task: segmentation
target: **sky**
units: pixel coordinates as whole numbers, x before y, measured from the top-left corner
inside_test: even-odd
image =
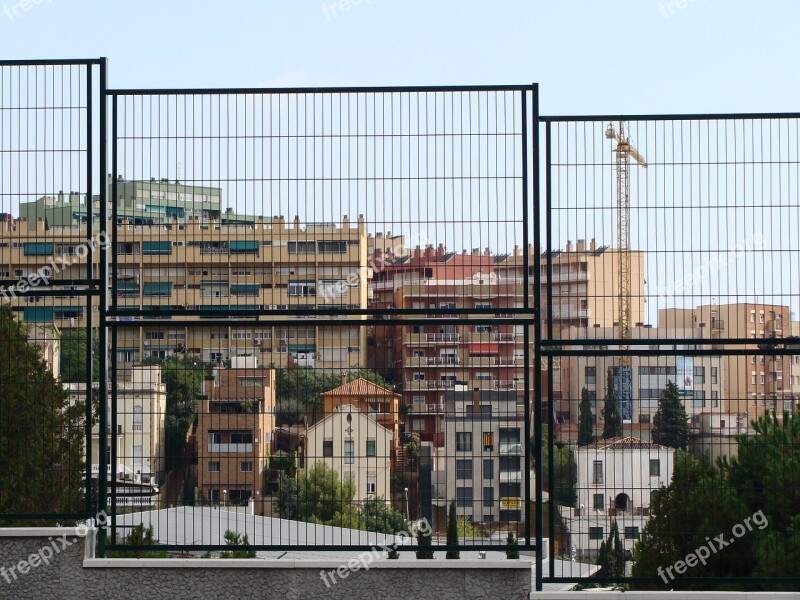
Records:
[[[796,0],[749,2],[734,0],[586,0],[536,1],[374,0],[214,1],[0,0],[0,59],[108,58],[110,88],[299,87],[403,85],[539,84],[541,115],[779,112],[797,111],[800,81],[796,76],[800,39],[796,34],[800,5]],[[711,260],[716,247],[729,250],[768,230],[769,250],[791,250],[787,255],[764,254],[712,272],[710,279],[681,300],[666,299],[658,305],[696,305],[716,296],[743,294],[743,283],[756,281],[757,292],[800,309],[798,210],[800,206],[800,126],[795,120],[739,131],[736,124],[687,131],[683,125],[637,129],[637,142],[654,165],[646,172],[633,167],[633,205],[646,212],[633,212],[633,245],[647,252],[650,293],[680,283]],[[610,145],[603,141],[601,128],[588,132],[597,160],[610,168],[576,175],[566,167],[555,183],[556,199],[566,210],[556,229],[556,248],[576,239],[598,237],[598,244],[613,244],[614,227]],[[684,153],[713,139],[725,139],[730,154],[694,154],[693,162],[718,159],[738,163],[731,173],[655,165],[659,156],[668,158],[676,139],[689,141]],[[447,233],[455,248],[494,245],[504,236],[501,225],[466,241]],[[699,206],[732,203],[728,225],[721,228],[713,212],[699,212]],[[762,171],[741,165],[760,160],[778,161],[784,170],[768,180]],[[306,209],[324,220],[337,220],[342,211],[336,203],[323,216],[315,199]],[[559,148],[580,154],[582,148],[568,140],[577,129],[558,139]],[[409,214],[387,217],[387,222],[413,219]],[[773,184],[782,186],[780,195],[769,199]],[[664,265],[662,250],[676,251]],[[447,203],[420,207],[450,210]],[[289,215],[305,210],[293,206],[286,209]],[[349,213],[371,211],[360,205]],[[778,150],[779,139],[792,142]],[[388,206],[404,208],[393,199]]]
[[[0,55],[7,59],[108,57],[111,87],[161,87],[506,84],[540,83],[542,114],[589,114],[760,111],[789,111],[800,86],[795,74],[800,38],[796,34],[800,5],[797,1],[679,0],[571,0],[547,1],[361,0],[359,4],[319,0],[266,1],[220,0],[111,2],[99,0],[29,0],[27,12],[21,0],[0,0]]]

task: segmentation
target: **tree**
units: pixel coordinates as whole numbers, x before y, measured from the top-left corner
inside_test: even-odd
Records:
[[[242,547],[243,549],[230,552],[224,551],[220,553],[220,558],[226,559],[231,558],[237,559],[242,558],[256,558],[256,554],[255,550],[247,549],[250,546],[247,534],[243,536],[230,530],[226,530],[224,536],[227,546]]]
[[[80,329],[68,329],[61,332],[60,341],[60,377],[62,382],[69,383],[86,383],[87,347],[87,331]],[[92,355],[93,375],[92,380],[95,382],[99,381],[99,360],[100,354],[98,336],[98,330],[92,329],[92,336],[93,351]]]
[[[280,516],[285,519],[296,520],[300,518],[300,514],[299,483],[295,478],[285,473],[281,473],[278,478],[277,485],[277,509]]]
[[[658,409],[653,420],[652,441],[658,444],[682,450],[687,450],[689,433],[687,413],[680,399],[678,388],[675,383],[669,381],[660,396]]]
[[[364,520],[364,529],[368,531],[378,532],[392,535],[402,531],[407,531],[410,526],[404,514],[392,508],[385,499],[381,497],[367,499],[363,502],[361,508],[361,514]]]
[[[518,559],[520,556],[518,547],[518,543],[513,531],[508,531],[507,544],[506,554],[508,559]]]
[[[581,393],[581,398],[579,406],[579,419],[578,446],[585,446],[594,443],[595,439],[594,430],[594,416],[591,409],[588,390],[584,387]]]
[[[620,538],[617,521],[615,519],[612,523],[611,530],[608,539],[601,543],[598,555],[597,563],[601,568],[597,575],[603,577],[625,577],[625,551]]]
[[[355,494],[355,487],[352,479],[340,480],[339,474],[324,462],[318,461],[311,468],[305,477],[300,479],[299,492],[297,500],[300,519],[307,520],[313,517],[319,522],[325,523],[331,521],[336,513],[345,514],[345,508],[350,505]]]
[[[420,436],[416,431],[410,434],[409,440],[404,446],[406,454],[409,470],[416,471],[417,458],[418,460],[420,445]]]
[[[602,412],[604,421],[604,425],[602,437],[605,439],[620,437],[623,433],[621,416],[618,398],[613,375],[613,369],[609,368],[607,372],[607,382],[605,400]]]
[[[542,425],[542,461],[543,489],[547,490],[558,503],[565,506],[573,506],[577,500],[576,488],[577,480],[577,467],[573,453],[569,445],[559,440],[554,440],[553,453],[553,463],[554,481],[550,482],[549,463],[549,427]],[[533,453],[534,440],[532,437],[530,446]]]
[[[202,384],[207,368],[201,363],[189,357],[174,355],[161,362],[161,375],[166,391],[165,439],[166,464],[168,469],[176,465],[186,447],[189,431],[195,422],[197,414],[197,397],[202,389]]]
[[[446,553],[446,559],[460,559],[460,553],[458,549],[459,543],[458,526],[456,510],[456,504],[453,500],[449,505],[447,532],[447,543],[448,549]]]
[[[36,347],[26,342],[27,329],[16,320],[9,306],[5,305],[0,310],[0,514],[53,513],[78,513],[84,511],[84,483],[85,465],[83,453],[86,430],[85,404],[80,401],[70,404],[67,392],[54,378]],[[34,526],[50,524],[39,518],[16,524]],[[61,520],[62,524],[74,524],[75,520]]]
[[[317,414],[322,412],[323,406],[323,400],[321,394],[336,387],[341,384],[341,379],[335,375],[328,375],[309,367],[279,368],[276,373],[276,393],[278,404],[278,415],[283,425],[292,425],[299,422],[303,416],[309,416],[312,422],[316,422]]]
[[[432,534],[429,528],[419,528],[417,532],[417,544],[418,548],[415,552],[417,559],[434,559],[434,553],[432,549]]]
[[[484,534],[478,529],[475,526],[469,518],[465,515],[459,515],[457,521],[458,538],[467,539],[483,538]]]
[[[347,376],[347,381],[349,382],[361,378],[376,384],[390,391],[393,391],[393,385],[387,382],[383,376],[375,371],[358,365],[353,366]]]

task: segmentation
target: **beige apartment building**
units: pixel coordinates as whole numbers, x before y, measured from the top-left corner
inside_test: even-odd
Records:
[[[632,403],[627,421],[636,425],[635,430],[648,430],[657,410],[661,393],[670,381],[678,385],[688,415],[695,423],[702,412],[720,412],[728,410],[726,399],[726,363],[722,358],[714,356],[692,356],[688,353],[684,356],[632,356]],[[561,359],[562,394],[555,406],[555,418],[562,423],[577,424],[579,419],[579,405],[583,388],[587,389],[598,428],[602,428],[602,409],[607,386],[607,371],[619,366],[619,358],[611,356],[570,356]],[[701,337],[701,328],[658,328],[639,326],[632,329],[632,345],[650,350],[669,349],[684,349],[677,345],[649,345],[645,340],[661,338]],[[571,328],[565,332],[565,337],[576,340],[607,339],[617,336],[614,328],[593,327],[589,328]],[[611,346],[588,345],[582,347],[590,350],[615,349]],[[621,407],[624,419],[626,416],[625,407]]]
[[[353,222],[345,215],[339,223],[302,223],[296,218],[289,222],[283,217],[244,217],[220,209],[221,190],[162,182],[119,182],[120,189],[135,196],[133,205],[121,204],[118,222],[108,229],[118,254],[115,294],[109,301],[121,310],[142,308],[152,310],[164,325],[143,330],[133,316],[120,318],[128,324],[119,328],[117,360],[123,368],[152,357],[163,358],[186,350],[204,362],[227,361],[236,356],[259,356],[259,364],[285,366],[297,360],[335,374],[365,363],[366,327],[336,327],[337,316],[310,316],[307,325],[299,328],[274,325],[285,318],[270,313],[277,310],[358,309],[367,308],[367,233],[363,217]],[[88,259],[92,261],[92,277],[99,277],[98,245],[107,241],[98,219],[99,203],[94,201],[90,212],[79,197],[43,199],[21,206],[22,218],[0,232],[0,278],[36,282],[25,287],[46,287],[48,280],[85,279]],[[21,296],[11,289],[2,294],[24,322],[67,329],[98,326],[97,304],[88,311],[84,297]],[[202,310],[211,313],[258,311],[250,327],[198,327],[170,326],[170,312],[177,309]],[[86,240],[87,212],[94,213],[94,240]],[[87,247],[95,249],[91,259]],[[201,324],[203,317],[192,317]]]
[[[108,474],[115,473],[118,480],[146,484],[159,482],[165,467],[165,436],[166,388],[161,379],[161,368],[156,365],[135,365],[121,373],[117,385],[117,404],[116,429],[107,442],[108,453],[106,459]],[[99,457],[100,445],[99,424],[94,424],[92,428],[92,472],[95,477],[99,474]],[[64,383],[72,401],[86,402],[86,385],[82,383]],[[112,443],[116,446],[116,466],[112,464]],[[111,405],[109,405],[108,423],[110,432],[112,427]]]
[[[683,327],[698,328],[702,333],[701,337],[708,338],[713,349],[715,338],[745,338],[753,341],[742,347],[753,350],[753,354],[720,357],[725,364],[726,408],[729,412],[747,416],[748,421],[770,412],[780,414],[785,410],[792,410],[800,397],[797,393],[800,380],[800,357],[791,355],[781,356],[760,354],[759,344],[768,339],[788,337],[794,326],[788,306],[754,303],[739,303],[722,305],[704,305],[691,309],[663,309],[659,311],[659,326],[669,331]]]
[[[198,474],[197,482],[203,501],[213,503],[245,503],[252,499],[258,501],[263,489],[265,464],[271,452],[272,438],[275,427],[275,369],[256,367],[254,358],[233,359],[233,368],[226,369],[214,368],[213,379],[205,381],[204,394],[199,401],[197,432]]]

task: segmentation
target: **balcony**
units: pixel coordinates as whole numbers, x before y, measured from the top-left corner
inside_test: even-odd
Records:
[[[410,414],[437,414],[444,413],[445,411],[444,403],[439,402],[437,403],[413,403],[410,408]]]
[[[442,390],[453,389],[456,384],[456,380],[406,380],[404,386],[404,391],[425,390]]]
[[[504,471],[501,470],[499,473],[499,482],[522,482],[522,470]]]
[[[725,329],[725,321],[720,319],[712,318],[711,321],[711,330],[714,331],[720,331]]]
[[[460,365],[461,361],[460,358],[453,356],[442,356],[438,357],[408,357],[404,362],[404,367],[420,367],[446,365]]]
[[[415,346],[419,345],[441,343],[450,344],[460,343],[461,339],[461,335],[457,333],[418,333],[416,334],[408,334],[403,336],[403,344]]]
[[[253,443],[225,444],[218,444],[208,443],[208,453],[253,453]]]
[[[499,447],[499,453],[501,456],[506,455],[523,455],[523,446],[521,442],[500,442]]]

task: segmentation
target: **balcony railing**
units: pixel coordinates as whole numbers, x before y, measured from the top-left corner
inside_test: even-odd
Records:
[[[208,443],[208,453],[253,453],[253,443],[225,444],[218,444]]]
[[[415,403],[411,405],[410,412],[413,414],[433,414],[444,413],[445,408],[443,403]]]
[[[512,471],[499,471],[499,478],[500,482],[518,482],[522,481],[522,470],[514,470]]]
[[[439,390],[452,389],[455,387],[456,381],[452,380],[405,380],[404,390]]]
[[[499,451],[500,455],[523,455],[523,447],[521,442],[500,442],[499,447]]]

